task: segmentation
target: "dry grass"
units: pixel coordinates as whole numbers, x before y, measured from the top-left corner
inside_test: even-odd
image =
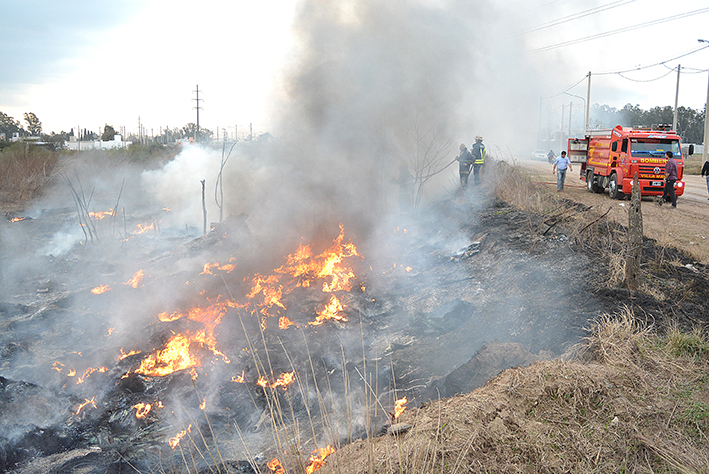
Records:
[[[435,402],[404,414],[403,421],[414,425],[410,432],[397,438],[390,436],[357,442],[336,453],[322,472],[375,473],[419,472],[461,473],[466,472],[566,472],[589,473],[624,472],[709,472],[709,405],[706,392],[709,387],[707,342],[698,335],[657,337],[647,328],[639,327],[629,309],[620,314],[599,319],[579,352],[583,360],[572,362],[558,360],[538,363],[530,367],[508,369],[483,387],[469,394]],[[374,466],[351,464],[357,454],[371,451],[375,461]],[[352,460],[345,466],[339,466],[337,460],[346,457]]]
[[[58,153],[44,148],[22,143],[17,143],[10,147],[0,150],[0,203],[6,204],[11,203],[18,206],[38,196],[44,188],[53,178],[53,171],[58,159]]]

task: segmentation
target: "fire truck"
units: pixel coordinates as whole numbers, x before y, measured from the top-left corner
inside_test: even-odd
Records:
[[[585,181],[588,192],[603,193],[607,188],[609,196],[613,199],[623,199],[625,195],[631,193],[634,174],[638,173],[641,196],[655,196],[662,195],[664,186],[664,170],[667,159],[665,153],[670,150],[676,159],[678,179],[675,184],[675,194],[679,196],[683,195],[685,186],[683,181],[684,165],[684,158],[679,136],[666,125],[647,128],[631,128],[618,126],[612,129],[601,129],[587,131],[584,138],[570,138],[568,142],[568,154],[571,162],[580,164],[580,179]],[[688,155],[693,154],[693,145],[690,145]]]

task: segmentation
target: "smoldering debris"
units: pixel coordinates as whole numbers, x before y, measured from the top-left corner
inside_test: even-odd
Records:
[[[405,397],[411,407],[444,393],[468,389],[484,379],[468,380],[467,372],[497,373],[506,366],[562,353],[566,343],[577,340],[588,320],[597,315],[598,306],[573,308],[569,296],[552,286],[557,271],[581,274],[587,270],[581,258],[549,240],[535,241],[533,257],[520,239],[526,224],[511,208],[460,214],[444,202],[437,212],[464,226],[469,239],[486,232],[477,252],[464,259],[452,259],[437,228],[427,221],[388,235],[388,258],[369,259],[365,244],[351,247],[346,231],[334,236],[329,245],[296,249],[274,272],[240,273],[241,250],[249,254],[255,247],[244,242],[244,235],[218,227],[209,234],[152,257],[145,266],[143,285],[123,285],[131,274],[104,273],[113,288],[105,293],[90,293],[91,287],[71,288],[59,298],[52,291],[35,304],[3,304],[3,366],[5,394],[23,416],[12,420],[16,436],[3,439],[4,468],[31,471],[39,460],[61,470],[77,465],[181,468],[182,456],[199,449],[245,469],[251,462],[263,467],[275,455],[274,432],[292,433],[304,453],[324,444],[335,445],[384,431],[392,421],[395,402]],[[323,292],[335,278],[318,278],[313,269],[292,273],[297,263],[324,263],[328,251],[339,250],[345,276],[352,272],[349,288]],[[180,335],[190,339],[180,360],[186,365],[162,376],[146,375],[150,368],[168,368],[163,358]],[[517,347],[520,354],[537,354],[523,359],[506,350],[475,368],[494,340]],[[160,296],[178,288],[182,295],[177,300]],[[220,256],[197,266],[197,256]],[[314,431],[293,432],[294,426],[313,426]],[[53,272],[71,263],[57,258]],[[268,289],[281,291],[278,306]],[[317,319],[329,309],[335,317]],[[333,295],[341,306],[328,307]],[[47,409],[32,409],[44,399]],[[19,405],[26,400],[28,412]],[[574,287],[576,297],[584,291]]]

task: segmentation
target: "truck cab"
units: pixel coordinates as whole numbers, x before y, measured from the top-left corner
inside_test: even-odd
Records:
[[[611,199],[621,199],[632,191],[632,179],[637,172],[642,196],[655,196],[662,195],[664,187],[664,170],[667,160],[665,153],[670,150],[677,163],[678,180],[675,184],[675,194],[680,197],[684,192],[683,174],[684,170],[684,160],[679,136],[667,126],[661,126],[650,128],[630,128],[618,126],[612,129],[596,130],[588,131],[583,139],[569,139],[569,155],[571,162],[580,164],[580,180],[585,181],[588,192],[603,193],[607,188]],[[689,154],[693,151],[690,146]]]

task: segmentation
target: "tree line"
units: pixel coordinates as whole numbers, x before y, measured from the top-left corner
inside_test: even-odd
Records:
[[[0,111],[0,146],[9,144],[14,134],[24,137],[39,137],[43,142],[55,144],[57,148],[61,148],[72,136],[82,141],[93,141],[97,140],[110,141],[119,133],[112,125],[105,125],[100,135],[88,129],[66,131],[46,133],[42,133],[42,123],[34,112],[24,113],[23,117],[26,127],[18,120]],[[132,134],[123,138],[134,143],[158,142],[163,144],[172,143],[180,139],[197,138],[197,124],[189,123],[184,126],[164,129],[159,137],[145,137]],[[214,135],[212,131],[203,127],[199,127],[199,141],[210,141]]]
[[[617,125],[632,127],[649,127],[662,124],[673,125],[674,108],[670,106],[658,106],[645,110],[636,105],[626,104],[621,110],[605,105],[594,104],[591,109],[591,128],[611,128]],[[677,107],[677,132],[685,143],[703,143],[705,108],[704,112],[686,107]]]

